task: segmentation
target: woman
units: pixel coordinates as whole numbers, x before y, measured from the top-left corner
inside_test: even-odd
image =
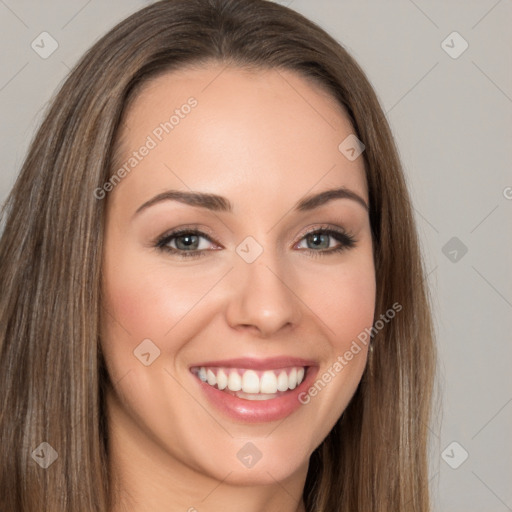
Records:
[[[35,138],[4,210],[5,226],[0,245],[2,414],[0,422],[1,440],[11,450],[0,466],[1,510],[20,511],[265,510],[296,511],[429,511],[426,448],[435,357],[429,301],[410,201],[389,127],[367,78],[346,51],[320,28],[289,9],[263,0],[164,0],[139,11],[115,27],[86,53],[57,94]]]

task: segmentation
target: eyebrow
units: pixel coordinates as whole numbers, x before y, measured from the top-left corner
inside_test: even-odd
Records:
[[[192,206],[204,208],[212,211],[233,213],[233,204],[225,197],[210,193],[192,192],[173,190],[169,190],[155,196],[140,206],[136,211],[134,216],[154,205],[161,202],[170,200],[177,201]],[[317,208],[335,199],[349,199],[355,201],[369,211],[369,206],[362,197],[353,191],[344,187],[324,191],[319,193],[307,196],[299,200],[292,209],[300,212],[309,211]]]

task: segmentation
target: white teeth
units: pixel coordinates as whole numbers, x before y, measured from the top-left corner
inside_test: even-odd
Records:
[[[278,391],[284,391],[288,390],[288,377],[285,371],[283,369],[283,372],[282,370],[277,378],[277,387]]]
[[[297,372],[296,368],[293,368],[290,373],[288,377],[288,385],[289,389],[294,389],[297,385]]]
[[[260,381],[258,375],[252,370],[248,370],[244,372],[242,379],[242,389],[244,393],[260,393]]]
[[[244,399],[258,401],[265,400],[269,400],[277,397],[277,395],[275,394],[264,394],[260,393],[256,394],[249,394],[241,392],[238,392],[236,396]]]
[[[260,380],[260,393],[272,394],[277,392],[277,377],[273,371],[265,371],[262,376]]]
[[[283,392],[294,389],[303,382],[305,374],[305,367],[295,367],[278,370],[257,371],[248,369],[239,369],[211,368],[199,367],[195,372],[200,380],[207,383],[212,387],[216,386],[220,390],[238,392],[236,396],[250,400],[262,400],[275,398],[278,391]]]
[[[217,374],[217,385],[220,391],[226,388],[228,384],[228,378],[225,372],[221,369],[220,369]]]
[[[213,386],[217,383],[217,379],[216,376],[211,369],[208,369],[206,373],[207,377],[207,381],[209,385]]]
[[[228,382],[228,389],[232,391],[238,391],[242,389],[242,380],[240,376],[237,371],[233,370],[232,370],[229,375]]]

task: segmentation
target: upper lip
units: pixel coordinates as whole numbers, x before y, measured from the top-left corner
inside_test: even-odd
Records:
[[[223,360],[201,362],[193,365],[190,367],[219,367],[238,368],[258,370],[269,370],[290,367],[301,367],[314,366],[318,365],[315,361],[306,359],[287,356],[281,356],[277,357],[274,357],[262,359],[252,358],[239,358]]]

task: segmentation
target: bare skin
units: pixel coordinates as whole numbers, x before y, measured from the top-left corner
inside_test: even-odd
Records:
[[[368,210],[352,198],[335,198],[309,211],[294,211],[294,205],[305,196],[344,186],[369,204],[362,157],[350,162],[338,149],[338,144],[354,131],[338,104],[325,92],[291,71],[250,71],[216,65],[165,74],[146,84],[128,111],[122,132],[126,160],[151,137],[157,144],[109,194],[103,267],[104,315],[101,341],[113,387],[107,397],[112,472],[119,498],[112,512],[155,512],[184,511],[305,512],[302,497],[310,456],[336,423],[360,383],[368,352],[364,346],[314,398],[280,421],[250,423],[229,417],[207,400],[190,368],[195,362],[247,357],[259,359],[284,355],[314,360],[321,378],[364,328],[372,326],[375,300],[375,275]],[[233,212],[215,211],[171,200],[163,200],[136,212],[140,206],[166,190],[195,191],[223,196],[233,204]],[[157,239],[182,226],[203,232],[196,249],[202,256],[183,257],[154,246]],[[159,141],[153,131],[192,96],[198,101],[196,105]],[[325,233],[316,246],[309,233],[323,228],[342,229],[356,239],[353,246],[327,254],[345,243]],[[253,263],[246,262],[235,249],[250,235],[263,251]],[[146,367],[133,353],[146,338],[159,349],[159,356]],[[236,455],[249,442],[256,446],[262,458],[250,469]],[[166,244],[183,254],[184,234]]]

